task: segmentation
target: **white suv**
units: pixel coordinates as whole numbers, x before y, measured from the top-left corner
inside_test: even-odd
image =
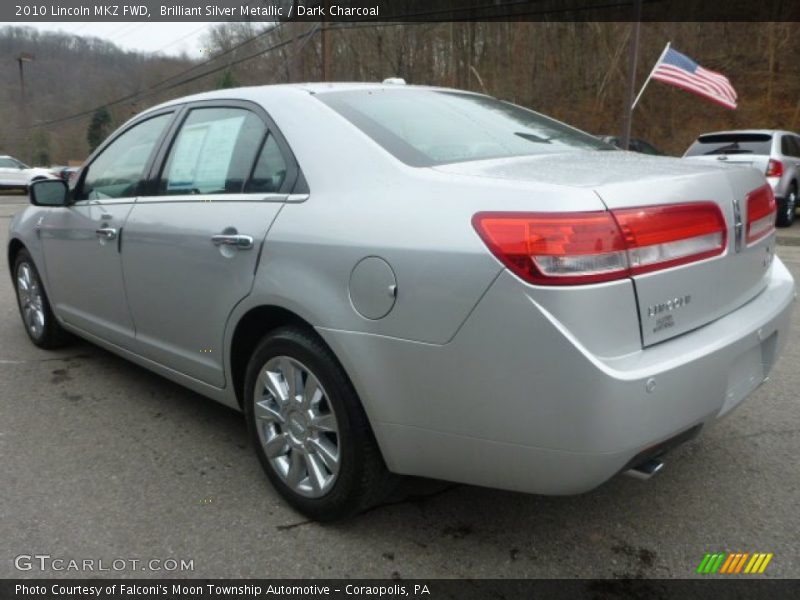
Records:
[[[31,168],[20,161],[8,155],[0,155],[0,190],[5,189],[26,189],[34,181],[45,179],[54,179],[55,177],[47,169]]]
[[[751,165],[764,173],[775,195],[778,204],[777,225],[781,227],[788,227],[793,223],[797,206],[798,184],[800,180],[800,135],[794,132],[774,130],[738,130],[701,134],[685,153],[684,158],[718,161],[738,166]]]

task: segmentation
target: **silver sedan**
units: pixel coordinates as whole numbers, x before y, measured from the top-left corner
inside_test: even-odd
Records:
[[[589,490],[625,469],[646,478],[659,468],[663,453],[728,413],[765,380],[785,343],[796,286],[775,251],[775,199],[763,176],[755,171],[615,151],[594,137],[524,108],[476,93],[390,84],[289,85],[228,90],[179,99],[149,110],[122,126],[91,156],[70,185],[51,180],[32,185],[30,206],[12,221],[8,254],[24,324],[33,343],[51,349],[78,335],[245,414],[258,457],[274,487],[297,509],[318,520],[341,519],[380,501],[405,474],[542,494],[573,494]]]

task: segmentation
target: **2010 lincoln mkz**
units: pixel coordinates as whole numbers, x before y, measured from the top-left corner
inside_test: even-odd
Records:
[[[575,494],[591,489],[623,470],[649,475],[663,452],[732,410],[764,381],[785,343],[795,292],[794,280],[775,254],[775,200],[762,174],[753,170],[619,152],[587,134],[519,106],[470,92],[403,85],[394,81],[383,84],[307,84],[226,90],[185,98],[150,109],[121,127],[90,157],[70,186],[51,180],[32,185],[31,205],[12,220],[8,255],[24,324],[34,344],[53,349],[75,334],[246,414],[257,454],[272,484],[295,508],[324,521],[350,515],[381,500],[401,473],[540,494]]]

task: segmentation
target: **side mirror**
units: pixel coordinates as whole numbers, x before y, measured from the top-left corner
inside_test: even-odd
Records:
[[[38,206],[67,206],[69,199],[68,185],[64,180],[42,180],[34,182],[29,186],[30,199],[32,204]]]

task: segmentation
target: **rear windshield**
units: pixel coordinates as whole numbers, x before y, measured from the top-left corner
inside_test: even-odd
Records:
[[[488,97],[464,93],[407,89],[393,90],[361,90],[320,94],[316,97],[343,116],[400,160],[412,166],[426,166],[504,157],[572,152],[580,150],[614,150],[611,146],[587,134],[527,109]]]
[[[713,134],[700,136],[688,150],[686,156],[726,154],[749,154],[770,155],[772,145],[772,138],[771,134],[749,133],[730,133],[726,134]]]

